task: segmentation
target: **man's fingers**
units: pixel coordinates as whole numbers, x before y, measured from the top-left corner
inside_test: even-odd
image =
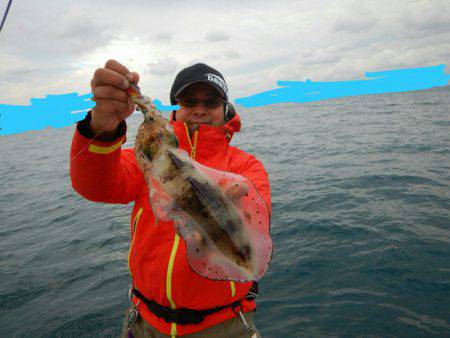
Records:
[[[131,107],[132,105],[120,101],[109,99],[95,99],[96,105],[96,111],[100,113],[119,113],[125,115],[129,114],[130,113]]]
[[[94,88],[92,92],[94,96],[94,100],[101,99],[111,99],[122,102],[127,103],[129,98],[127,94],[124,90],[118,89],[112,86],[106,85],[101,85],[103,86],[98,86]]]
[[[110,85],[120,89],[127,89],[129,85],[129,81],[122,75],[112,70],[104,68],[100,68],[95,71],[94,76],[91,82],[91,85],[94,90],[97,86]]]
[[[136,72],[131,72],[130,74],[132,75],[133,79],[131,80],[134,84],[138,84],[140,77],[138,73]]]
[[[130,72],[127,67],[126,67],[117,61],[113,59],[109,59],[105,64],[105,68],[108,69],[109,69],[120,74],[124,76]]]
[[[109,59],[105,64],[105,68],[109,69],[118,73],[122,75],[127,78],[130,82],[132,82],[136,84],[139,82],[139,75],[135,72],[130,72],[127,67],[126,67],[117,61],[113,59]]]

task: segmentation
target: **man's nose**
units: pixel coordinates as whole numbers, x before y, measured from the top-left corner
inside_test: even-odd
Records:
[[[203,101],[199,101],[196,105],[197,106],[193,107],[194,111],[197,112],[197,111],[207,113],[207,109],[204,104]]]

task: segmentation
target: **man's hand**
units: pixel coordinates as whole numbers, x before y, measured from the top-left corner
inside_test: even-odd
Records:
[[[95,72],[91,84],[93,99],[97,104],[92,110],[92,117],[90,123],[90,127],[95,134],[101,132],[101,136],[112,136],[121,122],[135,111],[135,105],[129,101],[129,97],[126,91],[130,82],[137,84],[139,80],[139,75],[134,72],[130,72],[126,67],[115,60],[110,59],[106,63],[104,68],[98,68]]]

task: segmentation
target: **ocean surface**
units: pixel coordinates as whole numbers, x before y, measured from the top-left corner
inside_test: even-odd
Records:
[[[450,86],[426,91],[343,98],[306,104],[285,104],[249,109],[238,108],[244,127],[232,143],[256,155],[264,164],[270,176],[273,204],[271,231],[275,249],[270,268],[260,283],[256,323],[263,337],[415,337],[450,336]],[[83,199],[71,187],[69,176],[69,149],[74,126],[0,137],[0,337],[119,337],[124,310],[128,307],[127,292],[130,281],[127,265],[131,205],[96,204]],[[142,120],[140,114],[129,118],[127,146],[133,146],[137,127]]]

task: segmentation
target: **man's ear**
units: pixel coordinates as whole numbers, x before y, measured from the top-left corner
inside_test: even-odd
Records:
[[[225,122],[227,122],[232,119],[235,115],[236,114],[235,109],[232,103],[226,102],[225,105]]]

